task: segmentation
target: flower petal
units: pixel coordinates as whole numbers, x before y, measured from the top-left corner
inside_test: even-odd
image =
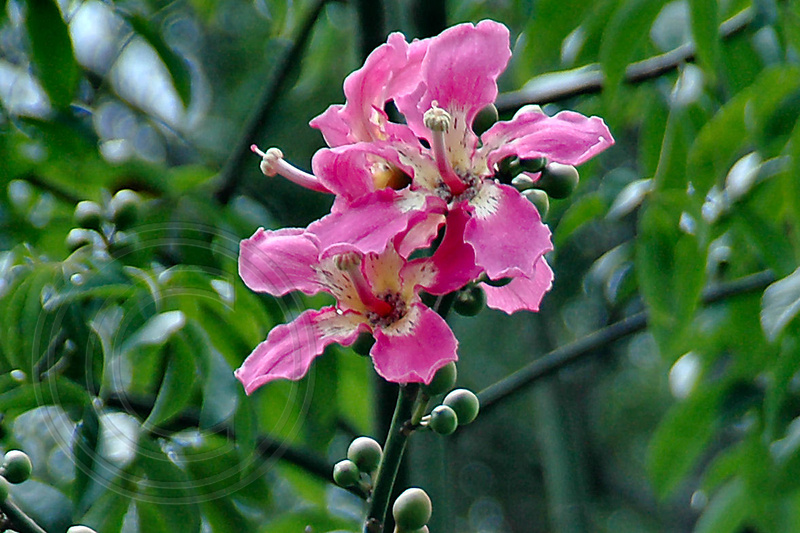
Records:
[[[429,285],[423,285],[427,291],[433,294],[445,294],[461,288],[467,283],[477,278],[483,271],[475,262],[475,251],[472,245],[465,242],[464,237],[465,226],[470,219],[469,213],[465,211],[463,206],[456,207],[448,213],[445,235],[436,251],[431,258],[436,271],[435,282]]]
[[[309,310],[302,313],[292,323],[279,325],[271,330],[266,340],[259,344],[234,374],[244,386],[248,395],[263,384],[276,379],[298,380],[306,374],[313,360],[323,352],[326,346],[332,343],[339,343],[346,346],[353,343],[361,331],[367,328],[361,316],[355,313],[338,313],[332,306],[321,310]]]
[[[433,102],[453,115],[461,115],[466,121],[466,129],[470,128],[473,120],[478,111],[495,100],[497,96],[497,77],[504,71],[511,56],[509,45],[509,31],[504,25],[485,19],[476,25],[462,24],[450,28],[430,39],[422,65],[422,75],[425,85],[419,87],[414,93],[394,98],[398,108],[404,115],[409,125],[418,136],[427,137],[429,133],[423,122],[423,114],[431,108]]]
[[[481,136],[483,144],[479,152],[488,158],[489,168],[509,155],[516,155],[522,158],[545,157],[549,160],[564,164],[579,165],[613,145],[614,141],[605,123],[598,117],[588,117],[572,111],[563,111],[551,117],[537,111],[517,113],[511,121],[497,122]]]
[[[307,294],[315,294],[322,289],[312,265],[318,261],[319,249],[314,241],[303,229],[291,228],[269,231],[259,228],[251,238],[241,241],[238,267],[240,276],[247,286],[256,292],[264,292],[278,296],[283,295],[295,290],[299,290]]]
[[[446,322],[436,313],[422,304],[413,304],[408,313],[400,322],[388,328],[374,330],[376,342],[371,351],[376,370],[381,377],[391,382],[403,383],[416,382],[430,383],[436,371],[450,362],[457,360],[457,348],[458,342]]]
[[[516,277],[509,283],[501,287],[495,287],[484,283],[480,284],[486,295],[488,307],[503,311],[508,314],[521,310],[538,311],[540,303],[545,293],[551,289],[553,278],[553,273],[543,256],[536,264],[533,276],[529,277],[525,276]]]
[[[489,278],[494,280],[509,276],[532,275],[535,262],[545,253],[553,249],[550,239],[550,230],[543,224],[535,207],[514,188],[485,181],[477,195],[470,201],[468,206],[473,216],[465,223],[464,238],[475,250],[476,263],[484,269]]]
[[[425,221],[431,212],[444,211],[444,202],[438,198],[425,196],[406,189],[400,192],[389,189],[383,189],[362,197],[350,204],[348,208],[326,216],[308,227],[308,231],[317,237],[323,257],[349,252],[356,252],[363,254],[383,252],[391,241],[400,234],[408,234],[409,229],[417,222]],[[408,244],[421,244],[431,239],[413,233]],[[408,252],[408,245],[402,248]],[[429,230],[434,228],[428,224]]]

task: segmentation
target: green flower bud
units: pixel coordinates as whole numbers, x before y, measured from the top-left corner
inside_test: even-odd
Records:
[[[541,171],[547,166],[548,162],[547,157],[536,157],[538,158],[522,159],[519,160],[519,164],[523,171],[532,173],[536,173]]]
[[[353,461],[346,459],[335,464],[333,471],[333,478],[336,484],[342,487],[349,487],[355,485],[360,480],[360,471],[357,465]]]
[[[449,435],[453,433],[459,424],[458,418],[456,412],[450,407],[446,405],[440,405],[433,409],[430,416],[429,427],[438,434],[445,435]]]
[[[430,384],[421,386],[424,392],[429,398],[450,390],[455,383],[457,378],[457,370],[455,362],[450,362],[438,370],[434,376]]]
[[[466,389],[457,389],[450,392],[444,399],[443,404],[452,408],[456,413],[459,425],[465,425],[471,423],[478,415],[480,407],[479,399],[473,392]]]
[[[110,217],[112,222],[116,225],[118,229],[126,229],[133,225],[138,217],[141,200],[140,196],[134,191],[128,189],[124,189],[117,192],[112,198],[109,204]]]
[[[5,454],[2,466],[0,468],[0,474],[9,482],[13,484],[21,483],[25,481],[30,477],[32,470],[32,464],[27,454],[19,450],[11,450]]]
[[[522,192],[523,196],[529,200],[535,207],[543,220],[546,217],[549,210],[549,198],[547,193],[539,189],[529,189]]]
[[[425,526],[432,514],[432,506],[430,498],[425,491],[419,488],[409,488],[402,493],[396,500],[392,510],[394,518],[399,530],[404,532],[417,530]]]
[[[351,347],[356,354],[364,356],[368,356],[372,347],[375,343],[375,340],[373,336],[370,332],[361,332],[357,338],[351,346]]]
[[[67,531],[67,533],[97,533],[96,531],[91,528],[88,527],[83,525],[74,525],[76,526],[71,526]]]
[[[369,437],[362,436],[357,438],[350,444],[347,454],[347,458],[354,462],[362,472],[371,473],[378,467],[382,456],[382,449],[379,443],[373,439]]]
[[[535,183],[536,187],[543,190],[551,197],[557,199],[562,199],[568,197],[576,188],[579,182],[579,174],[575,167],[552,162],[550,163],[542,170],[540,178]]]
[[[0,503],[5,501],[9,494],[10,490],[10,485],[4,477],[0,476]]]
[[[74,213],[74,220],[79,227],[89,229],[99,230],[103,219],[103,211],[100,205],[92,201],[81,201],[76,206]]]
[[[458,292],[453,303],[453,309],[462,316],[475,316],[485,306],[486,300],[484,292],[480,286],[476,285],[469,285]]]
[[[65,244],[70,251],[74,251],[84,246],[93,244],[95,232],[91,230],[80,228],[72,228],[65,239]]]
[[[478,137],[498,121],[499,117],[498,111],[494,104],[490,104],[480,110],[473,121],[472,129]]]

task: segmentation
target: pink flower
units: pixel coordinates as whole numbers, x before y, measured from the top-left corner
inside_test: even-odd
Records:
[[[239,272],[246,285],[256,291],[281,296],[297,289],[311,295],[325,290],[337,299],[336,305],[303,312],[293,322],[274,327],[264,342],[260,343],[235,373],[248,394],[265,383],[280,378],[297,380],[306,374],[313,360],[332,342],[347,346],[353,343],[361,332],[371,332],[376,341],[370,352],[376,371],[388,381],[403,383],[412,382],[429,383],[438,369],[457,358],[457,340],[443,318],[420,302],[419,287],[435,287],[435,269],[431,260],[406,261],[391,244],[380,253],[363,254],[356,251],[322,254],[318,239],[312,232],[299,229],[285,229],[274,231],[259,229],[253,236],[241,242]]]

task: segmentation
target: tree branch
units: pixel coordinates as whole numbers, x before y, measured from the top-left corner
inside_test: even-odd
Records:
[[[602,92],[604,85],[604,75],[597,63],[572,72],[566,71],[544,74],[533,79],[529,87],[501,94],[497,97],[496,106],[500,113],[512,113],[526,104],[543,104],[561,101],[577,96]],[[630,85],[638,84],[675,70],[681,65],[695,60],[696,48],[691,41],[668,52],[628,65],[625,74],[624,82]],[[738,13],[721,24],[719,32],[723,40],[729,39],[745,30],[754,20],[755,12],[751,7]]]
[[[47,533],[38,524],[21,510],[12,500],[10,496],[0,502],[0,512],[7,518],[5,526],[10,529],[19,533]]]
[[[540,379],[549,376],[570,364],[594,354],[600,348],[622,338],[645,329],[647,325],[648,317],[646,312],[640,312],[594,332],[545,354],[531,363],[484,389],[478,394],[481,405],[481,410],[485,412],[488,408]],[[763,271],[732,282],[722,284],[705,290],[702,299],[703,304],[709,304],[735,296],[765,289],[776,277],[769,271]]]
[[[299,66],[304,48],[309,40],[315,24],[328,0],[316,0],[303,22],[289,49],[284,53],[278,61],[273,74],[245,127],[244,131],[219,175],[219,186],[215,194],[216,199],[222,204],[226,204],[232,197],[239,185],[243,172],[245,160],[251,158],[250,146],[258,132],[264,128],[280,95],[288,89],[287,85],[293,70]]]

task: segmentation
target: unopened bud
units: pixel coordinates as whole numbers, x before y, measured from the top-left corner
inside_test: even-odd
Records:
[[[479,136],[487,130],[499,120],[498,110],[494,104],[490,104],[480,110],[473,121],[472,128],[473,132]]]
[[[2,465],[0,468],[0,473],[9,483],[16,484],[22,483],[30,477],[32,470],[32,464],[27,454],[19,450],[11,450],[5,454]]]
[[[428,424],[429,427],[434,431],[442,435],[449,435],[453,433],[459,424],[456,412],[450,407],[446,405],[439,405],[432,410]]]
[[[356,485],[360,478],[360,471],[357,465],[353,461],[346,459],[335,464],[333,471],[333,478],[336,484],[342,487],[348,487]]]
[[[360,471],[370,473],[374,471],[378,466],[382,457],[382,449],[379,443],[373,439],[369,437],[362,436],[355,439],[348,448],[347,457],[349,459],[357,465]]]
[[[529,200],[535,207],[539,213],[541,219],[545,219],[549,211],[549,198],[547,193],[539,189],[529,189],[522,192],[523,196]]]
[[[91,245],[94,241],[95,232],[91,230],[80,228],[72,228],[65,239],[66,246],[70,251],[74,251],[86,245]]]
[[[109,212],[111,221],[116,225],[117,229],[126,229],[133,225],[138,217],[141,200],[140,196],[135,192],[129,189],[124,189],[117,192],[112,198],[109,203]]]
[[[76,526],[71,526],[67,531],[67,533],[97,533],[96,531],[91,528],[88,527],[83,525],[74,525]]]
[[[577,169],[571,165],[567,165],[551,162],[542,170],[540,178],[535,182],[535,186],[540,189],[545,191],[551,198],[560,199],[568,197],[576,188],[579,182],[579,175]]]
[[[476,285],[469,285],[458,292],[453,303],[453,309],[462,316],[475,316],[485,306],[486,300],[484,292],[480,286]]]
[[[84,228],[98,230],[100,229],[103,217],[103,211],[100,205],[92,201],[81,201],[76,205],[74,213],[74,220],[79,227]]]
[[[423,391],[430,397],[438,395],[450,390],[455,383],[457,378],[457,370],[455,362],[451,361],[436,372],[430,384],[422,386]]]
[[[430,519],[432,512],[432,504],[430,499],[426,492],[420,488],[409,488],[402,493],[396,500],[393,506],[392,513],[399,530],[404,532],[417,530],[425,526]]]
[[[478,398],[473,392],[466,389],[457,389],[450,392],[444,399],[443,404],[452,408],[455,412],[458,419],[459,425],[465,425],[471,423],[478,415],[480,407],[480,403]]]

